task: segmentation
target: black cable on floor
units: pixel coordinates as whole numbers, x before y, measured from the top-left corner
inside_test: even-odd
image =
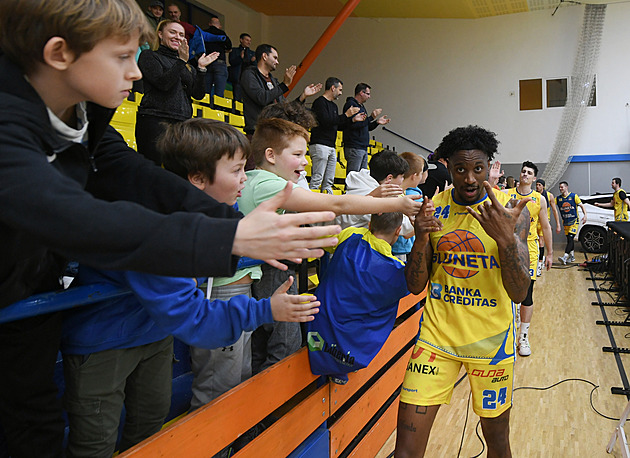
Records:
[[[541,391],[548,390],[566,382],[573,381],[578,381],[590,384],[593,388],[590,393],[590,404],[593,411],[604,418],[615,421],[619,421],[621,419],[611,417],[601,413],[594,407],[593,400],[593,393],[600,386],[588,380],[579,378],[568,378],[555,383],[546,387],[534,387],[526,386],[518,387],[513,390],[515,392],[519,390],[537,390]],[[478,438],[482,445],[482,449],[480,453],[471,458],[478,458],[485,452],[485,443],[478,430],[480,425],[480,419],[475,427],[475,431]],[[460,445],[460,452],[463,444],[463,434],[462,436],[462,442]],[[464,424],[464,430],[465,432],[466,423]],[[466,417],[468,417],[468,409],[467,411]],[[470,400],[470,393],[469,395],[469,402]]]

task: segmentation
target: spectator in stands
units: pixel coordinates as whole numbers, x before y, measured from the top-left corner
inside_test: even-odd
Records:
[[[159,0],[152,0],[145,12],[146,17],[152,29],[156,30],[160,21],[164,19],[163,17],[164,9],[164,3]]]
[[[161,165],[161,158],[156,147],[157,139],[164,129],[164,124],[172,124],[191,118],[192,112],[191,98],[202,99],[205,94],[204,76],[208,66],[219,57],[217,52],[207,55],[203,54],[197,60],[197,67],[193,68],[187,64],[189,53],[189,48],[184,36],[185,32],[183,27],[179,22],[172,20],[163,20],[157,31],[160,46],[155,50],[145,50],[140,54],[138,65],[143,74],[144,88],[144,95],[138,108],[135,129],[137,151],[158,165]]]
[[[125,269],[180,276],[233,274],[239,254],[261,259],[305,257],[322,253],[307,248],[334,245],[338,241],[316,238],[338,232],[338,228],[298,228],[302,224],[332,218],[332,213],[278,216],[274,211],[290,190],[239,221],[239,214],[226,205],[220,204],[184,181],[154,165],[131,150],[108,123],[115,109],[128,94],[133,81],[141,77],[134,56],[139,43],[151,40],[153,35],[136,0],[75,0],[70,7],[65,0],[0,1],[0,151],[0,179],[3,191],[0,196],[0,309],[35,294],[58,289],[68,258],[103,269]],[[61,456],[65,425],[53,375],[61,332],[61,313],[48,313],[0,325],[0,421],[11,457]]]
[[[386,199],[379,199],[369,196],[346,195],[340,196],[316,193],[297,187],[296,183],[307,162],[305,158],[309,134],[303,127],[285,120],[273,118],[259,121],[252,142],[252,150],[257,168],[247,172],[248,180],[238,201],[240,211],[247,214],[259,205],[279,192],[289,182],[294,183],[294,190],[282,210],[301,212],[314,208],[334,210],[337,214],[348,213],[357,214],[401,211],[407,214],[413,214],[420,205],[405,197]],[[252,370],[255,374],[299,349],[302,339],[300,327],[289,323],[274,323],[274,325],[267,324],[255,331],[252,337]],[[267,297],[293,273],[284,271],[263,265],[263,275],[261,281],[253,285],[254,297],[259,298]]]
[[[423,194],[418,186],[426,181],[428,174],[428,163],[421,155],[410,152],[404,152],[399,155],[403,159],[409,164],[409,169],[405,172],[403,181],[401,185],[406,195],[421,196],[417,201],[422,202]],[[405,234],[399,236],[397,241],[392,246],[392,253],[402,261],[406,261],[407,257],[411,250],[415,238],[412,232]],[[413,218],[409,223],[413,224]]]
[[[229,56],[228,81],[232,82],[234,98],[235,100],[242,101],[242,92],[240,84],[241,73],[250,66],[256,66],[256,59],[255,52],[250,49],[251,43],[251,36],[247,33],[242,33],[239,38],[240,43],[238,47],[232,48]]]
[[[365,83],[359,83],[355,88],[354,97],[348,97],[342,111],[346,112],[350,107],[358,107],[359,111],[356,118],[352,118],[354,122],[345,124],[343,131],[344,155],[347,162],[347,172],[356,171],[367,168],[368,162],[367,155],[367,151],[369,144],[369,131],[373,130],[380,125],[387,125],[391,120],[386,116],[380,116],[382,109],[378,108],[372,111],[371,115],[368,117],[364,104],[371,96],[371,87]]]
[[[283,101],[266,106],[261,112],[258,118],[259,121],[263,119],[276,118],[283,119],[292,122],[301,126],[310,131],[317,126],[317,122],[312,111],[308,109],[305,105],[297,100],[290,102]],[[300,177],[297,182],[299,186],[305,189],[310,189],[308,181],[306,177],[307,173],[304,170],[300,172]],[[253,170],[253,160],[250,156],[245,170]]]
[[[317,190],[321,188],[321,192],[332,194],[332,187],[334,182],[337,159],[336,150],[337,131],[342,129],[347,123],[360,121],[362,117],[356,116],[359,111],[359,107],[353,106],[340,116],[335,101],[341,96],[343,89],[343,82],[335,77],[329,77],[325,83],[325,92],[313,102],[312,109],[317,119],[318,125],[312,129],[309,151],[312,161],[312,173],[310,185],[310,189]]]
[[[189,41],[194,34],[196,30],[195,26],[187,22],[181,20],[181,16],[182,14],[180,8],[175,4],[169,4],[166,9],[167,18],[178,22],[184,27],[186,40]]]
[[[409,164],[394,152],[389,150],[383,150],[373,155],[369,164],[369,169],[349,172],[346,178],[346,195],[353,195],[379,197],[395,197],[403,194],[402,184],[404,179],[404,175],[409,169]],[[344,229],[351,226],[367,228],[372,214],[354,214],[343,214],[337,217],[336,221]],[[407,223],[403,229],[403,235],[414,230]]]
[[[232,42],[226,34],[217,16],[212,16],[209,22],[209,26],[205,31],[217,36],[226,36],[225,41],[219,41],[205,42],[206,53],[218,53],[218,58],[208,66],[206,75],[206,92],[211,95],[213,94],[218,96],[223,97],[228,77],[228,72],[226,62],[226,53],[232,50]]]
[[[438,150],[428,156],[429,168],[427,178],[425,182],[420,187],[424,195],[428,196],[432,196],[436,193],[436,189],[441,192],[448,188],[452,182],[450,173],[447,167],[448,165],[446,159],[440,157]]]
[[[246,274],[237,280],[216,278],[207,280],[210,299],[198,287],[205,279],[166,277],[130,271],[104,271],[81,266],[77,280],[83,284],[104,283],[133,291],[131,295],[68,311],[64,318],[62,342],[65,382],[64,402],[68,412],[70,428],[68,451],[69,456],[111,456],[115,449],[121,412],[124,404],[127,413],[120,448],[121,452],[160,430],[170,407],[173,335],[191,346],[192,367],[194,372],[192,408],[197,408],[240,383],[243,364],[243,336],[268,321],[310,321],[319,304],[313,296],[290,296],[285,293],[292,282],[292,277],[268,299],[257,301],[251,299],[250,288],[251,280]],[[250,149],[248,140],[233,127],[218,121],[198,118],[169,126],[158,144],[167,167],[219,202],[233,206],[245,182],[244,164]],[[206,349],[223,346],[237,347],[227,351]],[[85,409],[97,403],[98,409]],[[251,360],[246,362],[251,373]]]
[[[403,217],[401,213],[372,214],[369,228],[348,228],[343,230],[339,237],[340,242],[334,249],[334,254],[320,281],[316,292],[322,295],[320,311],[313,321],[306,324],[311,372],[317,375],[326,375],[333,383],[344,384],[349,380],[347,374],[368,366],[388,338],[397,315],[399,300],[408,294],[404,271],[404,263],[393,255],[391,246],[399,236]],[[321,351],[324,345],[335,348],[334,352]]]
[[[264,107],[273,103],[285,100],[283,93],[288,92],[288,87],[291,83],[296,72],[296,67],[292,66],[286,69],[282,84],[270,74],[279,66],[278,53],[275,47],[267,44],[261,44],[256,49],[256,57],[257,65],[246,68],[241,75],[241,85],[243,93],[243,99],[245,123],[245,131],[249,136],[253,135],[259,114]],[[307,97],[314,95],[321,90],[322,84],[309,84],[296,100],[303,103]]]

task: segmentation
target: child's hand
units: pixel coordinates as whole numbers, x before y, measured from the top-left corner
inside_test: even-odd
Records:
[[[334,220],[335,212],[306,212],[294,214],[279,215],[275,212],[285,204],[292,192],[292,184],[288,182],[285,189],[260,205],[239,221],[232,248],[232,254],[240,256],[246,256],[256,259],[260,259],[277,268],[287,270],[287,266],[275,260],[280,259],[286,259],[299,263],[302,258],[319,257],[324,253],[319,247],[335,246],[338,242],[337,238],[328,236],[334,236],[340,232],[340,226],[336,225],[311,227],[299,227],[305,225]]]
[[[401,204],[399,208],[399,211],[410,217],[416,216],[416,215],[421,209],[422,205],[422,201],[415,200],[421,198],[421,196],[400,196]]]
[[[374,197],[395,197],[400,196],[403,192],[402,188],[399,185],[390,183],[383,183],[367,195]]]
[[[270,301],[273,318],[277,321],[294,322],[305,322],[314,320],[314,314],[319,312],[320,303],[315,296],[297,295],[286,294],[295,279],[292,276],[278,288],[271,297]]]

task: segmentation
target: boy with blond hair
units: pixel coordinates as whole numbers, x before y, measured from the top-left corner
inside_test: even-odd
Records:
[[[409,169],[403,175],[403,181],[401,185],[406,195],[414,195],[422,197],[423,195],[422,191],[418,186],[426,181],[428,174],[428,164],[424,157],[418,154],[410,152],[404,152],[398,155],[409,164]],[[411,228],[411,237],[409,233],[400,235],[397,240],[392,246],[392,253],[401,260],[406,261],[407,256],[411,251],[415,238],[413,234],[413,228]]]
[[[34,294],[60,288],[59,281],[68,258],[106,269],[131,269],[165,275],[230,275],[238,262],[234,255],[247,255],[261,259],[310,257],[313,247],[334,245],[337,240],[314,240],[320,236],[338,232],[339,228],[297,228],[300,224],[331,219],[333,214],[303,215],[278,218],[273,207],[282,203],[284,194],[257,213],[239,221],[238,213],[138,156],[108,124],[117,106],[129,95],[133,82],[142,78],[134,59],[139,43],[151,40],[152,34],[138,4],[132,0],[14,0],[0,2],[0,179],[2,183],[0,225],[0,308]],[[64,424],[53,376],[61,330],[61,314],[52,313],[0,325],[0,346],[4,349],[0,357],[0,422],[7,440],[9,454],[14,457],[61,456]]]
[[[290,181],[294,186],[293,192],[283,205],[282,210],[297,212],[329,209],[338,214],[368,214],[386,212],[401,212],[413,216],[421,205],[408,197],[378,198],[370,196],[348,195],[339,196],[317,193],[297,187],[297,181],[308,162],[305,158],[309,134],[303,127],[282,119],[271,118],[258,121],[252,141],[252,152],[257,169],[247,172],[248,179],[238,202],[240,211],[247,214],[283,189]],[[265,324],[253,333],[252,340],[252,369],[255,374],[299,349],[302,342],[301,331],[299,325],[288,323]],[[262,265],[263,275],[261,281],[253,285],[254,298],[267,297],[293,273],[289,271],[283,272],[270,266]]]

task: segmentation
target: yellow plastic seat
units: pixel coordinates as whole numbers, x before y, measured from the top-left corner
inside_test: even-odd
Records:
[[[345,179],[347,175],[346,172],[346,168],[341,164],[338,162],[336,163],[335,172],[335,178]]]
[[[215,95],[214,96],[214,105],[218,107],[228,109],[226,110],[231,110],[232,108],[232,101],[233,100],[222,97]]]
[[[135,136],[135,126],[123,125],[116,126],[114,125],[112,126],[120,133],[127,144],[131,149],[137,150]]]
[[[224,92],[224,98],[232,99],[233,101],[233,92],[234,91],[226,90]]]
[[[203,118],[210,119],[215,119],[220,121],[225,122],[226,118],[225,117],[225,113],[221,111],[216,110],[206,107],[202,107],[203,111]]]
[[[234,105],[235,109],[239,114],[243,114],[243,103],[239,101],[234,101]]]
[[[233,113],[229,113],[228,115],[229,119],[229,124],[236,127],[244,127],[245,125],[245,121],[244,116],[238,115]]]
[[[136,104],[125,99],[121,105],[117,108],[110,122],[113,125],[128,125],[135,126],[137,108]]]

